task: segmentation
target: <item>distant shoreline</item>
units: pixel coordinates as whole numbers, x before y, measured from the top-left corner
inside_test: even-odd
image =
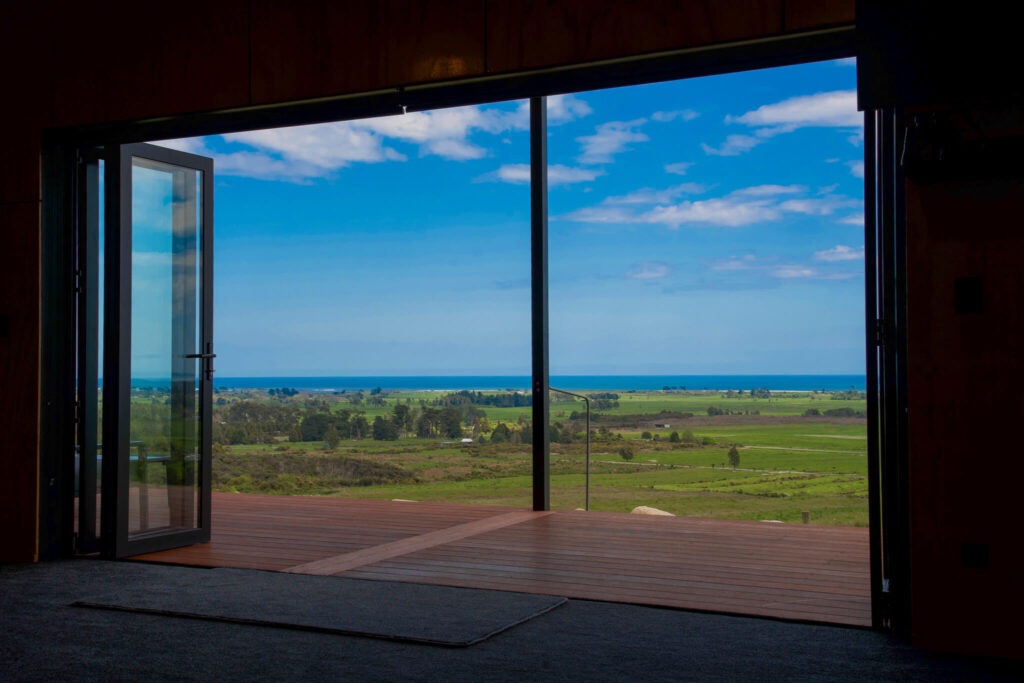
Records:
[[[666,389],[697,391],[704,390],[719,391],[764,388],[774,391],[810,392],[815,391],[845,391],[852,387],[860,392],[866,390],[866,377],[862,375],[568,375],[550,377],[550,385],[559,388],[590,391],[649,391]],[[223,377],[215,378],[215,389],[262,390],[288,388],[305,392],[326,393],[345,391],[368,391],[378,388],[388,391],[497,391],[510,390],[529,391],[532,383],[531,376],[355,376],[351,377]],[[147,379],[134,379],[133,386],[147,386]]]

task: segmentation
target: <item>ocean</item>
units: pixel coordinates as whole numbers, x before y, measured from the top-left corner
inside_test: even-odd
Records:
[[[676,389],[701,390],[716,390],[764,388],[775,391],[817,390],[834,391],[848,390],[852,387],[859,391],[866,391],[866,377],[862,375],[568,375],[550,377],[550,386],[570,390],[611,390],[615,391]],[[379,387],[385,390],[530,390],[531,376],[360,376],[355,377],[218,377],[213,381],[216,389],[256,389],[289,388],[310,392],[324,392],[370,390]],[[150,381],[139,379],[133,381],[133,385],[146,385]]]

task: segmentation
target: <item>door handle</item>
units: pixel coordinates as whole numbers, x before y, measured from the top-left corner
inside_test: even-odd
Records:
[[[212,344],[207,344],[207,353],[185,354],[184,357],[188,358],[202,359],[206,361],[205,378],[207,380],[212,381],[214,371],[212,359],[216,358],[216,354],[212,352]]]

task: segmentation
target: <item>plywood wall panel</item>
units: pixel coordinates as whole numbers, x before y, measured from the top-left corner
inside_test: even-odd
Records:
[[[266,0],[252,1],[253,99],[262,103],[329,96],[482,74],[484,70],[485,0],[455,0],[441,3],[424,0],[356,0],[342,3],[325,0],[288,4]]]
[[[955,183],[908,184],[907,205],[908,245],[908,405],[913,641],[920,646],[985,654],[1012,655],[1018,648],[1015,629],[1005,629],[1024,608],[1024,592],[1016,578],[1023,563],[1018,506],[1024,469],[1019,447],[1019,426],[1024,423],[1024,363],[1019,352],[1024,340],[1024,273],[1018,263],[1024,244],[1016,219],[1024,205],[1024,180],[991,180]],[[954,301],[957,278],[981,277],[984,309],[979,313],[957,313]],[[963,566],[963,543],[985,544],[990,547],[991,563],[987,570]]]
[[[4,149],[4,159],[0,166],[0,203],[7,202],[40,201],[41,197],[40,168],[40,132],[37,124],[33,121],[22,121],[0,128],[0,149]]]
[[[0,545],[0,561],[33,561],[36,552],[37,484],[39,381],[39,205],[37,201],[0,204],[0,232],[5,247],[0,252],[0,315],[7,319],[0,321],[0,473],[0,528],[4,529],[4,538]]]
[[[608,0],[489,0],[488,5],[488,72],[496,73],[639,54],[763,36],[782,32],[782,0],[737,0],[729,2],[710,0],[634,0],[627,2]]]
[[[789,31],[808,30],[818,28],[847,24],[854,24],[856,0],[786,0],[785,7],[784,30]]]
[[[52,26],[47,51],[51,105],[46,125],[55,126],[121,120],[241,106],[249,104],[248,7],[246,0],[222,0],[212,3],[201,0],[180,0],[171,6],[129,2],[89,3],[60,3],[61,21]]]
[[[4,159],[0,166],[0,202],[28,201],[41,199],[40,176],[40,130],[38,104],[42,98],[43,88],[34,67],[40,64],[42,56],[38,38],[25,28],[34,24],[38,14],[30,8],[29,3],[10,3],[10,7],[5,6],[0,21],[0,64],[4,64],[3,91],[6,102],[0,115],[4,119],[0,129],[0,149],[4,149]]]

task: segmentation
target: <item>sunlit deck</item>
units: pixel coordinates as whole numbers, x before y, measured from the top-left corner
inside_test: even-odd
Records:
[[[862,626],[870,626],[869,541],[867,529],[574,511],[539,513],[515,508],[291,496],[215,493],[213,497],[213,529],[211,543],[137,556],[132,559],[189,565],[245,568],[551,594],[569,597]]]

